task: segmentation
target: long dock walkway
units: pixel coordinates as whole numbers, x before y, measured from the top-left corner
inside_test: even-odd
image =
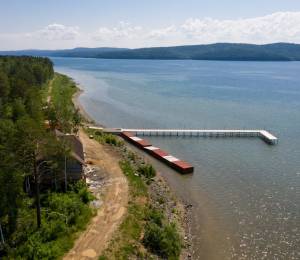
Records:
[[[274,145],[278,143],[278,138],[273,135],[269,132],[265,130],[231,130],[227,129],[221,130],[194,129],[134,129],[112,128],[105,128],[90,126],[91,129],[97,129],[102,131],[116,134],[120,134],[123,132],[130,132],[140,136],[179,136],[202,137],[256,137],[260,138],[269,144]]]

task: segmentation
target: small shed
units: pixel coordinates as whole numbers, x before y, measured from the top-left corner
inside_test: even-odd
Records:
[[[83,146],[79,138],[76,136],[72,134],[64,134],[61,132],[57,130],[55,130],[56,136],[70,148],[70,156],[61,159],[65,160],[67,177],[68,182],[75,182],[79,180],[84,179],[84,164],[85,166],[84,155]]]
[[[55,134],[58,139],[65,144],[70,151],[68,156],[60,158],[59,163],[56,157],[55,161],[61,165],[60,170],[53,170],[51,166],[48,162],[51,162],[51,158],[41,158],[37,161],[39,176],[40,189],[47,189],[50,187],[57,189],[60,187],[63,188],[65,184],[65,177],[67,177],[67,184],[78,182],[77,181],[85,179],[84,170],[85,163],[84,158],[83,146],[79,138],[72,134],[65,134],[55,129]],[[29,193],[33,192],[32,187],[34,187],[34,179],[32,175],[25,177],[24,184],[24,191]]]

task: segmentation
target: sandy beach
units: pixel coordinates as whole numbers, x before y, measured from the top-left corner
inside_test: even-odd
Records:
[[[79,85],[76,85],[77,89],[78,89],[76,93],[73,96],[72,101],[76,109],[78,109],[80,113],[85,120],[85,121],[90,122],[94,122],[94,121],[90,116],[85,110],[79,101],[79,99],[80,95],[84,92],[80,87]]]

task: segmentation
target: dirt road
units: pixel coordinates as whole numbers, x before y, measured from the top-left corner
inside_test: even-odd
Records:
[[[84,150],[86,154],[86,160],[92,163],[93,167],[98,168],[93,174],[94,179],[98,177],[102,184],[93,186],[93,192],[96,197],[100,198],[101,205],[97,211],[97,215],[92,220],[88,227],[80,236],[76,241],[74,246],[64,258],[65,260],[90,259],[97,259],[101,254],[108,244],[113,234],[121,223],[126,212],[128,200],[128,183],[121,170],[118,163],[119,159],[117,155],[108,147],[102,145],[95,141],[90,139],[86,134],[81,131],[80,134],[80,138],[84,146]]]

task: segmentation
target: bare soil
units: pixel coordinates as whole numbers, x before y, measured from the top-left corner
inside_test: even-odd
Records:
[[[64,258],[65,260],[90,259],[98,259],[102,252],[106,248],[114,233],[118,228],[122,221],[127,211],[128,195],[128,185],[126,177],[123,174],[118,163],[120,159],[118,155],[109,147],[101,144],[96,141],[91,139],[81,130],[80,133],[80,138],[83,144],[86,156],[86,160],[96,169],[90,176],[91,190],[96,197],[98,202],[98,207],[96,216],[94,217],[85,231],[80,234],[73,247]]]

